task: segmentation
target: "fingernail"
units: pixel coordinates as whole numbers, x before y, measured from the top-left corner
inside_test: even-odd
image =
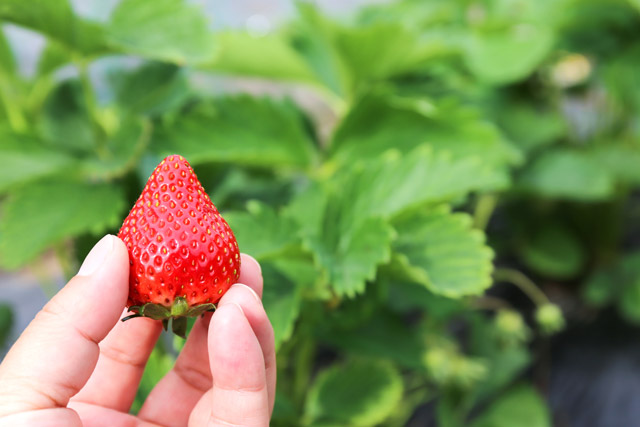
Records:
[[[108,255],[113,249],[113,235],[106,235],[93,247],[83,262],[78,272],[78,276],[91,276],[101,266]]]
[[[258,302],[262,303],[260,298],[254,290],[249,286],[245,284],[241,283],[237,283],[233,285],[233,287],[237,286],[245,288],[250,291],[250,292]]]

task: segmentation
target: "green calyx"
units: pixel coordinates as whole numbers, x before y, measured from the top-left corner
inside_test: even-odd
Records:
[[[174,301],[170,308],[163,305],[154,303],[149,303],[142,305],[129,307],[128,311],[135,313],[121,319],[123,322],[136,317],[145,317],[157,320],[161,320],[165,330],[168,330],[170,322],[172,332],[181,337],[185,338],[187,326],[187,317],[196,317],[202,315],[206,312],[215,310],[215,305],[210,303],[189,307],[185,297],[177,297]]]

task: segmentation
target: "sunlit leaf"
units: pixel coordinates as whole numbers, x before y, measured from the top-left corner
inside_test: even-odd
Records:
[[[335,41],[337,49],[340,53],[342,61],[348,69],[352,84],[356,86],[368,80],[376,80],[390,77],[411,70],[420,64],[446,51],[446,47],[428,39],[423,38],[419,31],[410,28],[398,22],[376,22],[376,23],[364,26],[340,28]]]
[[[144,0],[123,0],[116,7],[107,26],[107,36],[110,43],[122,52],[142,56],[148,58],[168,61],[181,64],[188,63],[199,63],[212,59],[214,54],[214,40],[208,29],[208,24],[206,16],[200,8],[193,6],[182,0],[158,0],[151,2]]]
[[[335,184],[335,190],[344,202],[344,211],[342,215],[391,217],[421,205],[455,200],[493,183],[492,172],[477,158],[471,157],[455,159],[447,152],[436,152],[428,146],[423,146],[402,157],[396,152],[387,153],[376,161],[353,165],[338,175]]]
[[[366,96],[358,102],[342,122],[335,133],[331,147],[335,157],[347,163],[364,158],[373,158],[390,149],[394,149],[406,153],[421,145],[427,144],[437,151],[449,151],[454,158],[464,158],[481,157],[484,164],[493,166],[491,169],[494,182],[489,184],[495,187],[503,187],[508,179],[506,172],[509,165],[519,161],[519,155],[503,138],[494,125],[479,118],[476,112],[459,106],[442,102],[437,104],[422,98],[406,98],[379,94]]]
[[[410,270],[413,279],[435,293],[451,297],[459,297],[464,295],[479,294],[491,285],[493,251],[485,243],[485,238],[482,232],[472,228],[472,220],[467,214],[459,213],[452,214],[445,205],[427,212],[406,216],[394,222],[398,237],[393,246],[395,252],[403,256],[406,268]]]
[[[505,84],[520,80],[529,76],[549,53],[554,43],[554,34],[547,26],[524,23],[520,23],[504,30],[477,32],[473,34],[468,45],[466,57],[468,65],[474,74],[483,81],[494,84]]]
[[[264,98],[253,98],[246,96],[220,98],[202,105],[187,112],[161,129],[155,137],[155,148],[162,156],[178,152],[187,158],[193,164],[205,162],[234,162],[272,168],[283,166],[304,167],[310,163],[314,155],[312,142],[303,125],[303,119],[298,110],[289,102],[279,102]]]
[[[318,263],[328,271],[330,284],[336,293],[340,295],[352,296],[365,290],[365,281],[375,278],[376,266],[389,260],[391,254],[390,245],[395,231],[383,220],[379,218],[370,218],[357,223],[350,229],[343,233],[337,226],[327,231],[330,235],[323,234],[308,237],[307,244],[314,254]]]
[[[216,34],[216,41],[218,48],[215,59],[210,63],[204,64],[203,68],[219,72],[243,76],[262,77],[272,79],[282,79],[298,81],[315,81],[315,76],[300,54],[291,47],[285,37],[275,34],[271,34],[263,36],[254,35],[247,32],[229,31]]]
[[[75,15],[68,0],[35,0],[27,2],[20,0],[0,0],[0,19],[14,23],[44,34],[62,44],[67,48],[85,55],[90,55],[108,52],[104,39],[103,29],[100,24],[83,19]]]

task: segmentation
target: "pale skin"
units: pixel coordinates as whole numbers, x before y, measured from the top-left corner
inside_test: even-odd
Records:
[[[124,426],[268,426],[275,395],[276,372],[273,330],[261,303],[263,282],[259,263],[243,253],[240,280],[223,296],[215,312],[198,319],[172,370],[156,385],[137,416],[128,414],[148,358],[161,331],[161,322],[143,318],[121,322],[128,293],[128,255],[124,244],[115,236],[105,236],[88,255],[79,272],[38,314],[11,349],[0,366],[0,426]]]

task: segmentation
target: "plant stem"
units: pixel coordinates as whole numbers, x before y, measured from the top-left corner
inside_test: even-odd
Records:
[[[96,141],[96,151],[99,158],[103,159],[108,157],[108,151],[106,145],[106,132],[101,120],[99,108],[92,83],[91,82],[88,70],[88,64],[85,60],[81,59],[76,61],[76,65],[78,69],[81,86],[86,107],[93,125],[95,139]]]
[[[502,299],[485,295],[471,300],[471,304],[473,308],[481,310],[493,310],[495,311],[503,309],[512,309],[513,307],[506,301]]]
[[[476,203],[474,214],[474,227],[478,229],[485,230],[498,202],[498,197],[494,194],[484,194],[479,197]]]
[[[3,75],[0,75],[0,97],[6,112],[10,127],[15,133],[24,133],[28,128],[28,124],[18,104],[11,95],[12,89],[10,84]]]
[[[494,272],[494,279],[497,281],[509,282],[517,287],[525,294],[538,306],[549,303],[549,299],[532,280],[518,270],[507,268],[497,268]]]
[[[315,344],[312,338],[306,335],[311,331],[302,331],[302,337],[296,352],[293,376],[293,396],[296,401],[297,408],[300,408],[300,413],[303,413],[304,401],[305,397],[307,394],[312,372],[315,353]]]

